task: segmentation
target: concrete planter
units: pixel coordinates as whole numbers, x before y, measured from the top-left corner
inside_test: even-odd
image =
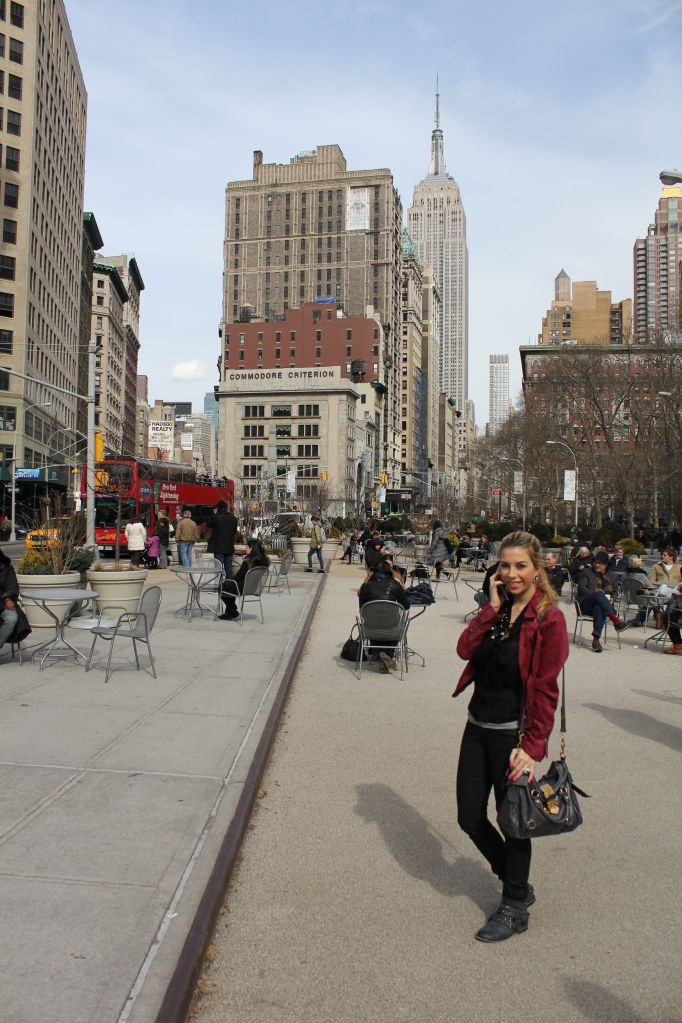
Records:
[[[81,588],[81,572],[68,572],[70,573],[38,575],[16,573],[20,592],[33,588],[49,588],[76,587]],[[23,606],[30,625],[33,630],[47,628],[54,630],[55,626],[54,620],[40,607],[27,598]],[[58,616],[62,610],[73,601],[55,601],[48,604]]]
[[[328,539],[323,542],[322,553],[323,559],[325,563],[334,561],[338,556],[341,546],[341,540],[337,539]]]
[[[307,556],[310,546],[310,542],[309,538],[302,537],[304,538],[291,538],[289,542],[291,544],[294,556],[294,565],[300,565],[307,566]]]
[[[91,569],[86,572],[86,578],[92,589],[99,593],[96,602],[97,610],[112,609],[109,616],[114,617],[117,608],[119,614],[125,612],[134,613],[137,609],[139,601],[148,573],[148,569],[125,569],[117,571],[112,568],[105,569]]]

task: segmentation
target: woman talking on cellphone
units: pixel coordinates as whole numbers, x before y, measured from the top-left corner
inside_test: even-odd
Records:
[[[490,582],[490,599],[458,639],[457,654],[468,662],[453,695],[458,696],[470,683],[474,685],[460,751],[457,778],[458,823],[490,865],[503,884],[501,905],[475,936],[479,941],[499,942],[528,929],[528,907],[536,901],[533,887],[528,883],[531,858],[531,841],[505,838],[488,818],[488,798],[493,788],[497,806],[502,798],[506,775],[515,780],[526,774],[532,781],[538,761],[545,759],[558,701],[557,678],[567,658],[569,647],[566,620],[557,606],[558,597],[545,575],[539,541],[531,534],[519,531],[507,535],[501,543],[499,567]]]

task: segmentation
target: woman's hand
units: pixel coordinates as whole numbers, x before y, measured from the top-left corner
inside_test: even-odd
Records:
[[[498,570],[490,579],[490,587],[489,592],[491,605],[496,612],[500,611],[505,601],[504,600],[501,591],[504,585]]]
[[[509,762],[510,765],[509,776],[512,781],[516,781],[524,775],[527,775],[529,781],[533,781],[536,762],[521,748],[515,748],[510,755]]]
[[[4,610],[12,611],[16,611],[16,606],[12,599],[6,596],[3,601],[3,606]]]

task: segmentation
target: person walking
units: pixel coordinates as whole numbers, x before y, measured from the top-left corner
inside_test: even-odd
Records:
[[[125,534],[131,565],[139,568],[142,554],[144,552],[147,539],[146,529],[141,519],[137,518],[127,524],[125,528]]]
[[[498,807],[503,796],[505,777],[516,780],[525,775],[533,781],[537,763],[546,757],[559,695],[557,678],[568,656],[569,644],[566,620],[556,605],[559,598],[547,579],[537,538],[521,530],[507,535],[501,543],[499,568],[491,579],[490,600],[459,637],[457,655],[468,662],[453,694],[456,698],[472,682],[474,687],[461,744],[457,774],[458,826],[470,837],[503,885],[501,904],[475,936],[482,942],[500,942],[528,928],[528,909],[535,901],[534,888],[529,884],[531,841],[503,836],[488,818],[487,809],[491,788]]]
[[[324,564],[322,556],[322,546],[324,539],[324,535],[320,521],[318,516],[312,515],[312,525],[310,541],[310,547],[308,553],[308,567],[304,570],[307,572],[312,572],[312,559],[314,554],[316,554],[319,564],[318,572],[324,573]]]
[[[182,518],[177,522],[175,535],[180,565],[187,568],[191,567],[192,549],[198,538],[198,529],[196,524],[191,517],[191,511],[188,509],[184,509]]]
[[[436,579],[437,581],[440,577],[444,561],[450,558],[450,553],[444,539],[445,533],[441,523],[438,519],[434,519],[432,523],[432,529],[429,553],[427,559],[427,563],[435,565]]]
[[[232,562],[234,551],[234,545],[238,524],[237,518],[229,511],[226,502],[221,500],[216,504],[213,517],[207,524],[210,533],[207,546],[207,552],[213,554],[214,558],[223,564],[226,579],[232,577]]]
[[[168,519],[164,518],[160,518],[158,522],[157,533],[159,540],[159,568],[164,569],[168,567],[169,561],[168,551],[170,542],[170,532]]]
[[[7,642],[12,635],[16,627],[18,618],[17,611],[17,602],[19,594],[19,587],[15,571],[11,561],[4,551],[0,551],[0,648]]]

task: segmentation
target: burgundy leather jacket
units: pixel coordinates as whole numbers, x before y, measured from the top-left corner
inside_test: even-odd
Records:
[[[568,657],[569,645],[566,621],[561,611],[554,606],[539,621],[536,610],[542,596],[541,591],[537,591],[525,609],[519,637],[519,667],[524,690],[525,726],[522,749],[537,762],[547,756],[549,737],[552,731],[559,694],[557,679]],[[461,635],[457,644],[457,654],[463,659],[469,660],[498,616],[490,604],[486,604]],[[474,672],[470,662],[466,667],[453,694],[457,697],[473,680]]]

